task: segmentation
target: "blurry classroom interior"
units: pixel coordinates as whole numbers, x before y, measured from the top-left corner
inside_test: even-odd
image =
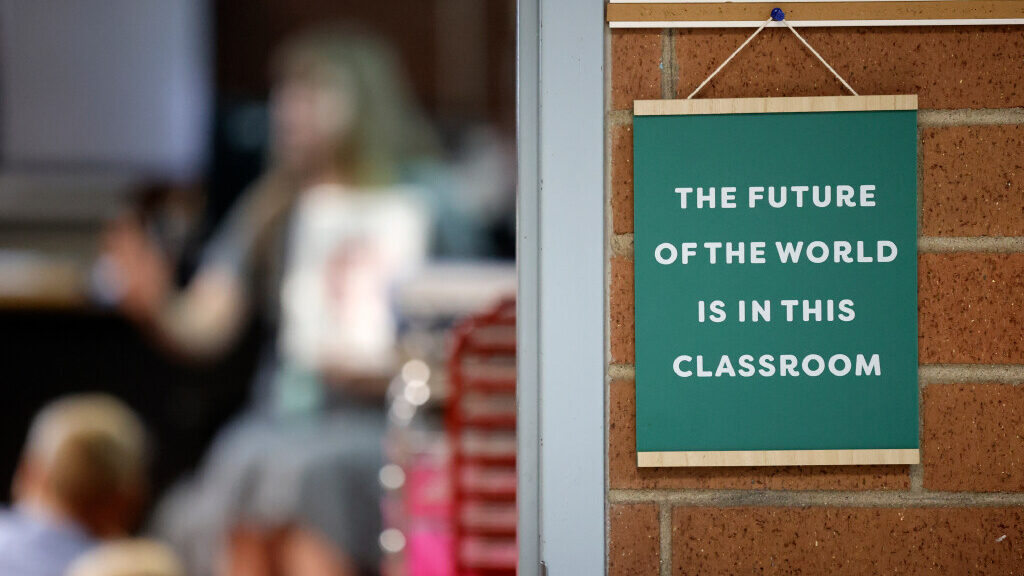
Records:
[[[237,341],[222,355],[205,362],[170,354],[116,309],[117,287],[109,284],[102,256],[104,236],[112,224],[129,213],[173,263],[173,282],[184,287],[201,263],[203,251],[240,196],[266,168],[272,59],[277,47],[300,32],[329,22],[382,40],[397,57],[413,100],[437,135],[440,150],[432,162],[403,175],[424,189],[434,226],[426,263],[390,295],[400,331],[396,345],[407,370],[434,370],[430,402],[416,399],[417,407],[435,412],[425,429],[443,426],[444,374],[455,326],[463,317],[482,314],[514,296],[515,3],[509,0],[339,1],[311,0],[0,0],[0,315],[4,392],[0,422],[0,484],[12,478],[32,416],[52,399],[80,392],[104,392],[120,398],[139,414],[151,436],[152,507],[170,486],[197,467],[218,430],[246,405],[266,334],[259,320],[249,320]]]

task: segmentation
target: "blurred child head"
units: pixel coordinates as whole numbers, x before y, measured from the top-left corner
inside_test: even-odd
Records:
[[[145,435],[143,425],[129,408],[113,397],[97,394],[68,396],[49,404],[34,418],[14,482],[13,495],[16,502],[76,523],[96,537],[106,538],[124,534],[132,528],[141,509],[146,489],[145,452]]]
[[[185,572],[179,559],[169,547],[156,541],[143,539],[126,539],[111,542],[101,545],[77,559],[68,570],[66,576],[185,576]]]

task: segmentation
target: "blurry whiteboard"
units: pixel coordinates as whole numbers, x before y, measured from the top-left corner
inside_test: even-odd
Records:
[[[211,99],[208,56],[207,6],[205,0],[0,0],[0,171],[45,172],[111,171],[145,177],[181,179],[194,177],[203,167]]]

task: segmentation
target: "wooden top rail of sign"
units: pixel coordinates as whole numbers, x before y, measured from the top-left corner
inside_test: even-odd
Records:
[[[779,6],[785,13],[787,22],[794,26],[871,26],[1024,24],[1024,0],[929,0],[925,1],[875,0],[848,1],[844,0],[764,2],[745,0],[722,2],[703,0],[671,0],[659,2],[648,2],[640,0],[610,0],[607,9],[606,18],[612,28],[714,27],[742,27],[759,26],[766,21],[772,9]]]
[[[917,94],[909,95],[824,96],[818,97],[784,97],[762,98],[650,100],[634,100],[634,116],[722,114],[809,112],[876,111],[881,110],[916,110],[918,106]]]

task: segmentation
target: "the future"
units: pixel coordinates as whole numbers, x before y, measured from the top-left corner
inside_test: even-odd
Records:
[[[858,186],[846,185],[836,185],[834,189],[832,185],[752,186],[747,188],[747,208],[763,206],[774,208],[782,208],[792,204],[797,207],[812,206],[820,208],[832,207],[874,207],[876,185],[864,184]],[[710,187],[678,187],[674,190],[679,196],[681,209],[692,207],[698,209],[737,208],[737,188],[732,186]]]

